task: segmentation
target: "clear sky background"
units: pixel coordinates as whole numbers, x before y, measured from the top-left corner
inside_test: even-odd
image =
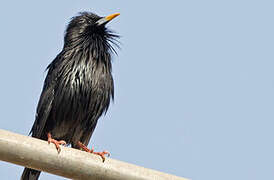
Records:
[[[166,1],[124,1],[120,0],[110,1],[10,1],[0,2],[0,35],[1,61],[0,80],[1,84],[0,103],[0,128],[27,135],[34,121],[35,111],[46,73],[45,68],[61,50],[63,43],[63,34],[68,21],[80,11],[91,11],[103,16],[118,12],[122,14],[107,25],[121,35],[121,49],[114,58],[113,65],[115,84],[115,100],[105,117],[100,119],[90,144],[94,145],[96,150],[110,150],[112,158],[196,180],[224,180],[237,179],[241,180],[274,179],[274,70],[274,38],[273,11],[274,1],[260,0],[235,0],[219,1],[215,0],[177,1],[172,0]],[[0,161],[0,179],[19,179],[23,167]],[[47,180],[64,178],[42,173],[41,179]]]

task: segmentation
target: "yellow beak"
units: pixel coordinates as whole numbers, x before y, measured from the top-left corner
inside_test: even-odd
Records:
[[[116,13],[105,17],[106,20],[109,21],[116,17],[120,15],[120,13]]]
[[[100,26],[100,25],[104,25],[116,17],[120,15],[120,13],[116,13],[111,15],[110,15],[102,18],[97,21],[96,23]]]

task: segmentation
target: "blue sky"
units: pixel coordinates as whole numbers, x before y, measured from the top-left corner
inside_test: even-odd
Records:
[[[274,113],[274,57],[273,50],[274,46],[273,1],[236,0],[224,1],[209,0],[205,1],[138,1],[128,2],[120,0],[112,1],[14,1],[0,2],[0,13],[1,31],[0,35],[1,63],[0,80],[1,84],[0,103],[1,115],[0,128],[27,135],[34,120],[35,111],[45,76],[45,68],[62,48],[64,30],[70,18],[81,11],[91,11],[103,16],[118,12],[122,14],[107,25],[121,35],[121,49],[114,58],[113,65],[115,84],[115,100],[105,117],[100,119],[90,144],[94,145],[96,150],[109,150],[113,158],[195,180],[262,179],[274,179],[274,145],[273,141]],[[18,179],[24,168],[0,161],[1,179]],[[63,178],[43,173],[40,178],[46,180]]]

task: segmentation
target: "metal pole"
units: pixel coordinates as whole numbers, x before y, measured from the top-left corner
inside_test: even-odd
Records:
[[[5,130],[0,130],[0,160],[5,161],[19,165],[65,177],[73,179],[90,180],[187,180],[184,178],[175,176],[131,164],[108,158],[103,164],[101,158],[95,155],[75,149],[61,146],[61,152],[58,154],[54,145],[53,144],[49,144],[45,141],[38,139],[13,133]]]

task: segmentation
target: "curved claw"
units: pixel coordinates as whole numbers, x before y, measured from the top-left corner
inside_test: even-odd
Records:
[[[103,163],[105,160],[105,156],[106,154],[109,158],[110,154],[108,151],[104,151],[102,152],[93,152],[93,154],[99,155],[102,159]]]
[[[83,149],[84,151],[98,155],[101,157],[103,162],[105,161],[105,156],[106,154],[108,158],[110,156],[110,154],[108,151],[98,152],[94,152],[94,148],[92,146],[92,149],[88,149],[84,144],[79,141],[77,142],[79,143],[77,143],[79,147]]]
[[[66,145],[66,142],[63,140],[58,141],[52,138],[50,133],[47,134],[48,138],[48,144],[52,143],[55,144],[56,148],[59,154],[61,151],[60,145]]]

